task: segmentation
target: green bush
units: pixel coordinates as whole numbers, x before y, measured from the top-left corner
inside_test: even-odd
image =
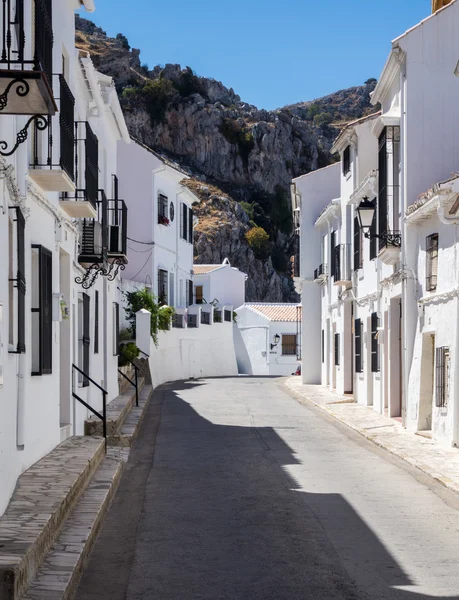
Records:
[[[128,342],[130,343],[120,345],[120,353],[118,358],[118,362],[119,366],[127,366],[136,359],[140,355],[140,351],[134,342]]]
[[[261,227],[254,227],[248,231],[245,236],[250,247],[253,251],[256,257],[260,259],[266,259],[269,254],[269,236],[265,230]]]
[[[313,120],[315,116],[319,114],[320,112],[320,108],[318,104],[314,103],[308,107],[306,118],[309,120]]]
[[[171,81],[160,77],[153,81],[148,81],[141,90],[141,95],[153,126],[164,121],[167,109],[174,96],[176,93],[175,89]]]
[[[332,117],[329,113],[325,112],[322,112],[322,113],[315,115],[313,121],[314,121],[314,125],[318,127],[323,127],[331,123],[332,121]]]
[[[134,338],[136,334],[136,313],[142,309],[148,310],[151,314],[150,325],[150,334],[155,344],[158,345],[158,331],[166,331],[170,329],[171,320],[174,313],[174,308],[167,306],[162,306],[156,301],[155,297],[147,288],[143,289],[124,293],[127,302],[127,306],[125,310],[126,314],[126,318],[130,325],[133,336]]]
[[[133,100],[138,94],[138,90],[135,88],[130,86],[125,88],[124,88],[122,92],[122,99],[127,100]]]
[[[182,97],[186,97],[196,93],[204,97],[206,96],[204,89],[199,78],[195,75],[190,67],[186,67],[181,73],[179,77],[178,81],[173,84]]]
[[[221,133],[230,144],[238,145],[238,150],[243,162],[245,168],[247,169],[249,156],[255,145],[254,137],[251,131],[244,126],[241,126],[237,121],[230,119],[223,119],[220,128]]]
[[[238,203],[240,204],[240,205],[246,213],[250,220],[251,221],[253,221],[254,217],[254,209],[253,204],[243,201],[242,201]]]

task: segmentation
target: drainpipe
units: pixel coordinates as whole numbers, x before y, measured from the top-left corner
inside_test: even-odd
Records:
[[[16,444],[18,450],[24,450],[25,442],[25,389],[24,391],[25,383],[25,354],[18,354],[17,357],[17,423]]]
[[[103,325],[104,347],[105,347],[103,363],[103,377],[104,379],[102,387],[108,392],[107,386],[108,380],[108,351],[109,353],[108,343],[108,282],[106,277],[103,277]]]

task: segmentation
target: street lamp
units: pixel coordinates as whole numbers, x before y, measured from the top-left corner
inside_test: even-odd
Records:
[[[357,217],[360,229],[363,231],[365,237],[369,239],[375,238],[379,236],[370,233],[370,230],[374,221],[376,208],[374,202],[371,201],[365,196],[359,205],[356,210],[357,213]]]
[[[273,340],[274,343],[270,344],[271,350],[272,350],[279,344],[280,340],[280,336],[277,334],[275,334]]]

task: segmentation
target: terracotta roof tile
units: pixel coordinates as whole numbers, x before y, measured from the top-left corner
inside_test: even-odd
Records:
[[[221,263],[216,265],[193,265],[193,271],[195,275],[205,274],[220,268],[222,267]]]
[[[301,314],[302,310],[300,304],[293,304],[281,303],[277,304],[265,303],[247,303],[246,305],[248,308],[272,321],[285,322],[296,322],[298,319],[298,314],[301,321]],[[298,307],[300,311],[296,311]]]

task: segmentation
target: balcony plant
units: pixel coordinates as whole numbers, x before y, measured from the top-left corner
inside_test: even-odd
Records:
[[[127,305],[125,309],[127,321],[130,323],[130,328],[135,339],[136,331],[136,314],[139,310],[144,309],[149,311],[151,315],[150,322],[150,334],[156,346],[158,345],[158,331],[169,331],[174,312],[173,308],[166,305],[161,306],[156,297],[146,288],[138,290],[124,293],[126,299]]]
[[[159,215],[158,218],[158,223],[165,226],[169,226],[170,225],[170,221],[169,218],[163,215]]]

